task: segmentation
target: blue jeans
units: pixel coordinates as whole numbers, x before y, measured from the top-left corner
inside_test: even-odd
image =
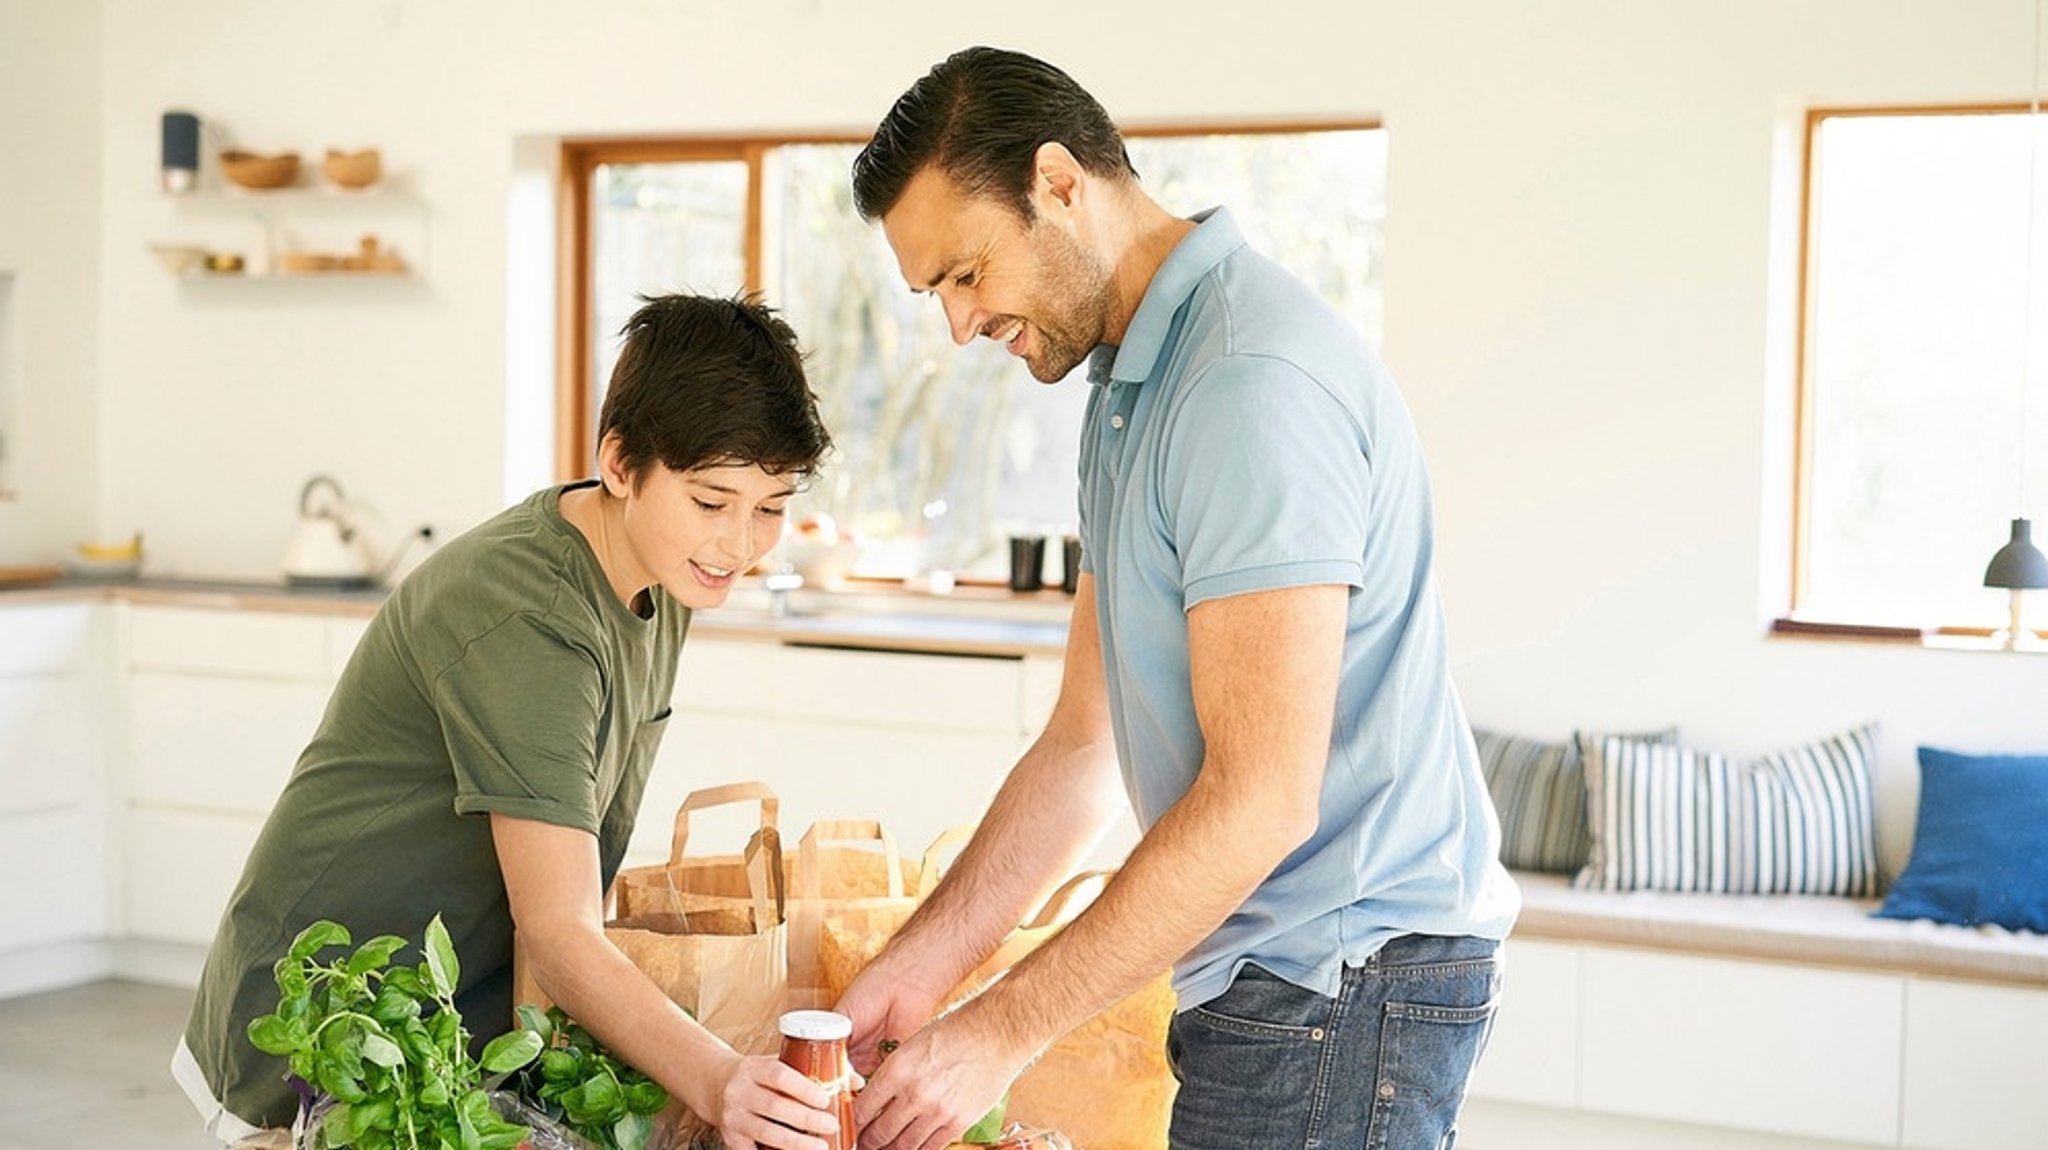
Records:
[[[1412,935],[1394,939],[1362,966],[1347,968],[1335,999],[1294,986],[1256,965],[1247,965],[1222,996],[1175,1016],[1168,1033],[1168,1058],[1181,1085],[1172,1112],[1170,1150],[1450,1150],[1468,1079],[1484,1046],[1497,1007],[1500,973],[1494,940]]]

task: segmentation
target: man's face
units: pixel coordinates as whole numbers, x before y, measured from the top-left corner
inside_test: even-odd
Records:
[[[1109,266],[1082,243],[1067,220],[1041,208],[1028,224],[1000,200],[964,195],[955,183],[932,166],[912,178],[898,201],[881,222],[905,280],[914,292],[934,294],[942,302],[954,341],[963,346],[978,335],[1003,344],[1043,383],[1059,382],[1102,341],[1116,296]]]

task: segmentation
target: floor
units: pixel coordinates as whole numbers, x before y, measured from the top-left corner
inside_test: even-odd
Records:
[[[191,1002],[191,990],[108,981],[64,990],[0,1001],[0,1150],[73,1150],[80,1147],[119,1147],[123,1150],[219,1150],[220,1143],[201,1129],[197,1115],[169,1074],[169,1061]]]

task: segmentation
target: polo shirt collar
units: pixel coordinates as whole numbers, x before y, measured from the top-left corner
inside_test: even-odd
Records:
[[[1188,217],[1199,225],[1178,243],[1156,271],[1126,331],[1121,345],[1100,345],[1091,353],[1088,376],[1092,383],[1141,382],[1150,377],[1171,330],[1175,315],[1203,278],[1245,242],[1239,228],[1227,208],[1214,207]]]

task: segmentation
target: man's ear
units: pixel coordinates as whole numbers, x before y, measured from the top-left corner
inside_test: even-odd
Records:
[[[1039,146],[1034,158],[1033,198],[1045,209],[1054,206],[1070,211],[1078,207],[1086,188],[1088,174],[1071,152],[1059,142],[1048,142]]]

